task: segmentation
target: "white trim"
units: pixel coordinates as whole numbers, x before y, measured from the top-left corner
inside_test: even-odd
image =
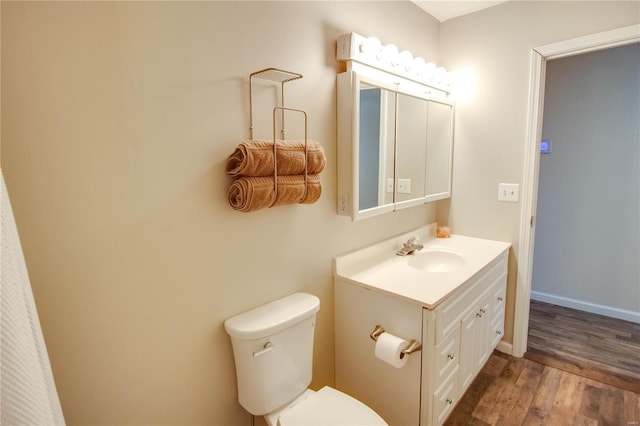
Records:
[[[385,205],[385,200],[387,193],[387,180],[389,179],[386,173],[388,139],[387,120],[386,118],[388,114],[388,91],[384,90],[380,90],[380,105],[379,152],[379,159],[378,170],[384,172],[379,174],[378,206]],[[391,193],[392,195],[395,190],[395,181],[392,177],[393,185]]]
[[[640,323],[640,312],[617,308],[593,303],[535,291],[531,291],[531,299],[538,301],[592,313],[628,321],[636,323]]]
[[[522,357],[526,351],[527,347],[529,312],[529,291],[531,286],[534,242],[535,216],[537,200],[537,194],[539,159],[538,141],[540,140],[542,126],[545,73],[545,65],[544,58],[534,50],[531,54],[531,67],[530,96],[524,166],[523,172],[522,199],[520,218],[520,230],[518,250],[518,266],[516,279],[518,283],[516,293],[515,304],[513,342],[513,356]]]
[[[640,24],[630,26],[538,47],[531,51],[531,71],[529,93],[529,106],[523,172],[522,202],[517,260],[518,265],[513,338],[513,355],[520,357],[526,352],[527,342],[533,256],[535,227],[535,215],[537,204],[539,157],[538,143],[541,136],[544,99],[544,85],[546,61],[550,59],[569,56],[633,43],[640,42]]]
[[[573,39],[561,42],[545,45],[534,49],[547,60],[556,59],[562,57],[575,55],[588,52],[630,44],[638,41],[640,29],[640,25],[629,26]]]
[[[496,349],[497,351],[510,355],[514,354],[513,353],[513,345],[509,343],[502,340],[497,344]]]

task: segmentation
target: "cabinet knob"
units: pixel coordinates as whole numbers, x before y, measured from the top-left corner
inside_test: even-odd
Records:
[[[503,297],[498,297],[497,301],[498,300],[500,302],[504,301],[503,300]]]
[[[453,399],[449,398],[447,398],[446,401],[447,404],[449,405],[453,404]]]
[[[481,308],[480,311],[483,315],[486,311],[484,308]]]
[[[476,315],[476,317],[481,318],[482,318],[483,314],[482,312],[478,312]]]
[[[502,331],[501,330],[497,330],[499,331],[496,331],[497,336],[498,335],[502,335]]]
[[[447,357],[449,360],[453,360],[455,357],[455,355],[453,354],[448,354]]]

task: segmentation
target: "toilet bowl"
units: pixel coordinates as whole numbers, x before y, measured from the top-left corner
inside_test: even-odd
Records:
[[[326,386],[316,392],[308,390],[298,399],[284,409],[269,414],[265,416],[267,423],[271,426],[294,426],[331,425],[342,426],[346,425],[379,426],[386,426],[387,424],[378,414],[369,407],[358,400],[344,393],[330,387]]]
[[[388,425],[374,410],[351,396],[330,387],[324,387],[316,392],[307,388],[311,381],[315,320],[319,307],[319,298],[305,293],[296,293],[228,319],[224,323],[225,329],[231,338],[235,362],[239,402],[251,414],[264,416],[270,426],[352,425],[373,426]]]

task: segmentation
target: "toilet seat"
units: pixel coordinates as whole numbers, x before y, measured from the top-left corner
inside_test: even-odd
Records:
[[[324,387],[299,403],[282,412],[278,420],[278,426],[311,426],[315,425],[364,426],[387,426],[386,422],[368,406],[354,398],[330,387]]]

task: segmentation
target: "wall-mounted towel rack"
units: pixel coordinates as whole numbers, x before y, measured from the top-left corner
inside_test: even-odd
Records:
[[[317,201],[323,191],[319,174],[326,164],[323,147],[316,142],[308,140],[308,124],[307,113],[303,110],[285,106],[285,98],[284,87],[286,83],[303,78],[302,74],[291,72],[276,68],[267,68],[250,74],[250,88],[249,92],[250,110],[250,140],[240,144],[227,161],[227,174],[237,178],[231,185],[228,192],[228,201],[234,209],[247,212],[278,205],[293,204],[311,204]],[[254,95],[253,91],[254,79],[261,79],[280,84],[280,100],[273,109],[272,141],[258,139],[254,139]],[[285,111],[300,114],[304,117],[304,140],[285,140]],[[281,112],[281,140],[276,137],[277,113]]]
[[[250,138],[254,139],[253,130],[253,79],[258,78],[279,83],[281,88],[281,105],[273,108],[273,124],[272,124],[274,171],[274,193],[269,207],[272,207],[276,202],[278,194],[277,152],[276,123],[276,111],[281,110],[281,138],[285,141],[285,111],[297,112],[303,114],[304,118],[304,147],[305,157],[304,192],[300,200],[301,202],[306,198],[308,181],[308,166],[307,157],[308,153],[307,130],[307,113],[299,109],[285,107],[285,93],[284,88],[286,83],[303,78],[303,74],[287,71],[281,69],[270,67],[250,74]]]
[[[298,73],[287,71],[281,69],[270,67],[250,74],[250,89],[249,93],[250,101],[250,139],[254,139],[253,130],[253,79],[256,78],[280,83],[281,91],[281,103],[280,107],[285,107],[285,93],[284,88],[286,83],[303,78],[303,75]],[[284,111],[283,109],[281,121],[282,120],[281,138],[285,140]]]

